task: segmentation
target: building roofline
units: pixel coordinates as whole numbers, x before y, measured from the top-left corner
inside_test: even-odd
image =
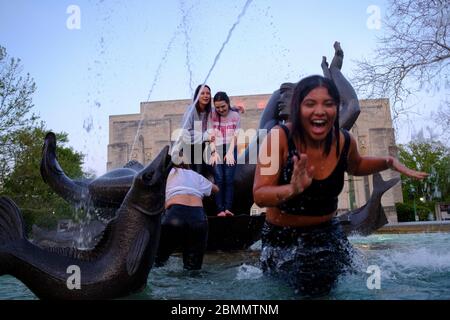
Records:
[[[132,114],[125,114],[113,115],[109,115],[109,119],[119,117],[134,117],[132,116],[136,117],[136,116],[140,117],[143,115],[140,113],[134,113]]]
[[[185,101],[187,100],[192,101],[192,99],[190,98],[186,98],[184,99],[163,100],[159,100],[145,101],[141,101],[140,104],[157,103],[170,102]],[[246,97],[265,96],[269,96],[273,94],[273,92],[271,93],[264,93],[256,94],[238,95],[229,95],[230,99],[238,97]]]

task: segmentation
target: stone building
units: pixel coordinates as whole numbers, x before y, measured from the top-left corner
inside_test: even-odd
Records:
[[[169,101],[153,101],[140,103],[140,114],[113,115],[109,117],[109,137],[107,171],[121,167],[130,160],[135,159],[144,164],[152,160],[165,145],[170,145],[173,132],[180,127],[182,116],[192,100],[171,100]],[[359,117],[351,131],[357,141],[361,155],[385,156],[389,154],[395,156],[397,152],[388,99],[360,100],[361,112]],[[345,211],[358,208],[365,204],[370,196],[372,188],[371,176],[367,177],[358,177],[346,176],[346,181],[344,189],[339,198],[339,210]],[[241,125],[244,130],[258,128],[260,116],[271,95],[266,94],[229,97],[232,105],[241,105],[245,107],[245,113],[241,115]],[[402,201],[401,185],[397,184],[384,195],[382,201],[390,223],[397,222],[397,217],[394,204]],[[384,180],[400,175],[396,172],[389,170],[382,172]],[[239,151],[243,150],[246,145],[239,145]]]

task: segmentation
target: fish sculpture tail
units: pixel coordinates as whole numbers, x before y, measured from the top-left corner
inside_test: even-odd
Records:
[[[58,162],[56,154],[56,135],[52,132],[48,132],[45,138],[42,153],[42,158],[40,168],[41,175],[45,183],[46,183],[57,193],[64,199],[70,203],[77,205],[83,204],[87,204],[89,200],[89,192],[87,184],[85,182],[72,180],[64,172]]]
[[[362,207],[339,216],[338,218],[343,225],[344,230],[349,234],[353,234],[368,235],[372,233],[383,226],[388,223],[387,218],[381,203],[381,199],[384,193],[400,181],[399,176],[386,181],[383,180],[379,172],[373,175],[373,191],[371,197],[366,204]]]
[[[24,239],[24,225],[22,217],[20,210],[11,199],[7,198],[9,197],[0,196],[0,276],[8,272],[9,262],[7,248],[16,242]]]

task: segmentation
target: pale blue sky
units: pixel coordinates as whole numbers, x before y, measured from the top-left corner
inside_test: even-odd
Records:
[[[6,47],[10,56],[21,58],[25,73],[29,72],[38,86],[34,98],[35,110],[47,124],[49,130],[69,132],[70,145],[86,154],[85,166],[101,174],[105,172],[108,137],[108,119],[110,115],[138,113],[141,101],[192,98],[191,88],[203,82],[230,29],[247,0],[176,1],[64,0],[0,0],[0,44]],[[350,77],[354,66],[353,60],[369,56],[375,47],[375,39],[384,32],[382,24],[380,29],[368,28],[367,23],[370,16],[366,9],[372,5],[379,6],[382,16],[386,8],[383,0],[340,1],[254,0],[250,4],[207,81],[213,91],[224,90],[231,95],[271,93],[284,81],[297,82],[301,76],[321,73],[320,64],[322,55],[332,58],[334,40],[340,41],[345,52],[343,73]],[[80,8],[80,29],[68,29],[66,23],[72,15],[66,11],[70,4]],[[411,127],[404,125],[398,136],[398,142],[409,141]],[[417,129],[428,120],[429,113],[412,115]],[[186,59],[189,48],[189,65]],[[167,49],[172,38],[172,45]]]

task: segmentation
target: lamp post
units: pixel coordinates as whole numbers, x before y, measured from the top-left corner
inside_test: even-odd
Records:
[[[413,203],[414,217],[413,221],[418,221],[416,205],[415,198],[415,189],[413,185],[411,183],[410,188],[410,200],[412,197]]]
[[[348,175],[348,180],[349,190],[348,192],[349,194],[350,210],[354,210],[356,201],[355,200],[355,191],[354,180],[352,175]]]

